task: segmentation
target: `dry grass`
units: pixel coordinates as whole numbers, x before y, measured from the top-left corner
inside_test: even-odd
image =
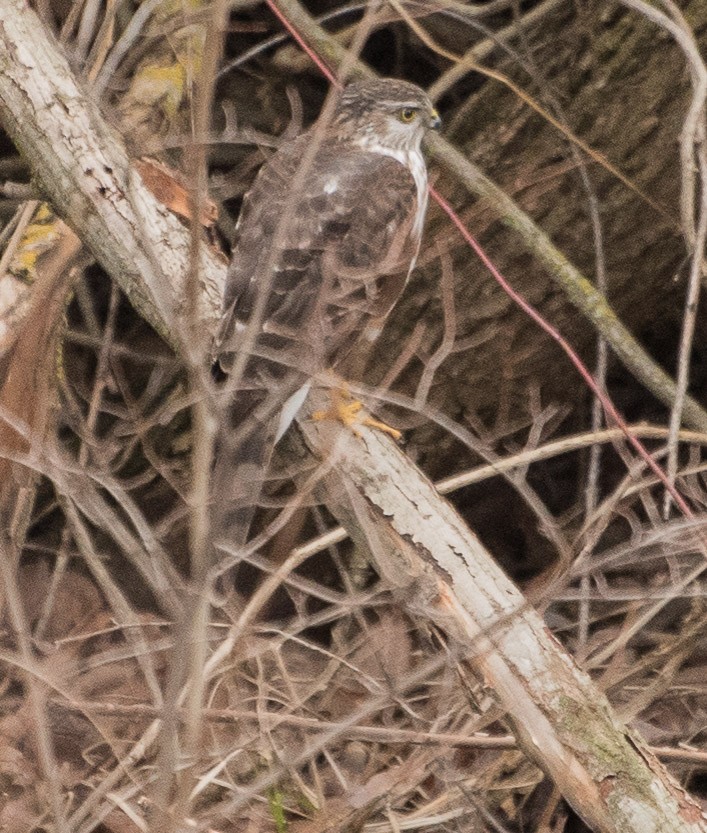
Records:
[[[317,487],[323,470],[301,457],[295,440],[281,450],[248,546],[234,548],[210,522],[209,482],[222,404],[204,357],[210,347],[189,319],[178,339],[194,347],[177,358],[90,260],[71,251],[72,289],[65,313],[46,303],[23,320],[42,324],[42,356],[20,339],[3,353],[3,422],[2,640],[0,644],[0,830],[89,833],[361,830],[575,831],[583,829],[548,781],[516,748],[490,692],[462,672],[443,635],[404,611],[394,589],[379,578],[360,549],[337,528]],[[697,310],[707,218],[704,153],[704,72],[693,34],[707,31],[705,12],[697,3],[651,7],[637,0],[599,12],[562,10],[547,1],[521,13],[517,3],[498,1],[485,5],[397,3],[379,7],[363,57],[379,71],[409,77],[438,91],[449,138],[477,159],[606,291],[619,313],[677,379],[673,409],[665,409],[595,341],[596,334],[494,215],[432,161],[438,184],[506,273],[585,357],[690,507],[693,518],[683,518],[655,476],[613,427],[602,432],[602,415],[553,345],[511,305],[476,263],[441,213],[432,213],[418,272],[354,391],[365,391],[390,420],[406,428],[408,452],[433,479],[459,478],[446,486],[454,503],[539,608],[555,635],[700,802],[705,803],[705,613],[703,600],[706,434],[680,427],[686,390],[701,398],[704,325]],[[193,238],[217,247],[230,237],[238,205],[269,145],[317,114],[325,86],[261,5],[234,9],[223,60],[212,36],[203,62],[193,62],[204,32],[218,32],[224,8],[188,11],[150,3],[107,10],[94,0],[36,4],[137,154],[157,154],[185,174],[187,215],[208,219],[207,192],[220,203],[214,231],[193,222]],[[0,199],[6,282],[56,280],[56,260],[38,260],[29,279],[11,259],[31,246],[29,219],[10,187]],[[339,46],[351,46],[362,6],[318,6]],[[28,178],[6,141],[0,163],[3,181]],[[662,89],[651,73],[654,26],[661,27]],[[21,380],[37,378],[38,367],[52,378],[56,394]],[[632,147],[652,160],[630,169]],[[605,121],[602,131],[582,120],[582,110]],[[626,115],[625,100],[634,88],[637,114]],[[497,74],[471,75],[481,60]],[[663,121],[652,126],[651,95]],[[2,310],[12,324],[20,302]],[[680,139],[680,156],[663,156]],[[581,42],[577,66],[567,56]]]

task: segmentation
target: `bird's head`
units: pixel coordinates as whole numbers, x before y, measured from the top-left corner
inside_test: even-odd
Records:
[[[438,130],[442,124],[439,116],[427,94],[419,87],[409,82],[393,79],[377,79],[351,83],[342,92],[331,124],[339,137],[365,147],[381,147],[396,152],[410,153],[418,151],[423,137],[428,130]]]

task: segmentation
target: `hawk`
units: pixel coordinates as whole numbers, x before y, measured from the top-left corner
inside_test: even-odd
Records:
[[[384,319],[399,296],[417,259],[427,206],[427,169],[420,146],[427,130],[440,128],[440,119],[425,91],[410,82],[387,79],[350,83],[308,131],[286,143],[264,164],[243,202],[237,226],[225,291],[220,364],[228,372],[237,367],[230,434],[230,449],[242,478],[262,484],[262,470],[268,451],[286,429],[303,402],[313,375],[341,364],[357,342],[375,340]],[[245,504],[248,491],[241,481],[235,490],[237,503]]]

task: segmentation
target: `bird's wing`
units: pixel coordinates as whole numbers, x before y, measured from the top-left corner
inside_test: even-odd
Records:
[[[240,330],[259,312],[258,329],[271,348],[276,342],[284,348],[304,341],[306,353],[326,364],[343,343],[351,338],[368,316],[377,316],[391,307],[403,284],[420,243],[413,230],[418,207],[416,182],[408,169],[394,158],[338,143],[323,143],[308,169],[298,173],[310,137],[306,134],[277,152],[264,166],[243,203],[232,260],[226,285],[225,308],[231,317],[231,334],[236,324]]]
[[[226,287],[223,350],[234,355],[247,348],[242,383],[229,405],[229,415],[221,438],[214,479],[215,500],[224,507],[222,516],[230,540],[243,542],[262,488],[274,445],[304,398],[298,395],[313,373],[325,368],[345,344],[350,344],[369,318],[389,308],[403,285],[420,242],[413,231],[417,210],[417,187],[411,173],[397,160],[344,145],[322,143],[307,170],[299,170],[312,136],[305,134],[278,151],[263,167],[243,203]]]

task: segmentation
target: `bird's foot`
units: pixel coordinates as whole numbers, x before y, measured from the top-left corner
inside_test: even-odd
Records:
[[[401,440],[402,432],[376,419],[365,413],[361,414],[363,403],[357,400],[353,399],[346,388],[335,388],[331,395],[331,406],[327,409],[314,412],[311,418],[318,420],[333,419],[350,428],[356,436],[360,437],[360,432],[356,429],[359,424],[378,430],[391,436],[396,442]]]

